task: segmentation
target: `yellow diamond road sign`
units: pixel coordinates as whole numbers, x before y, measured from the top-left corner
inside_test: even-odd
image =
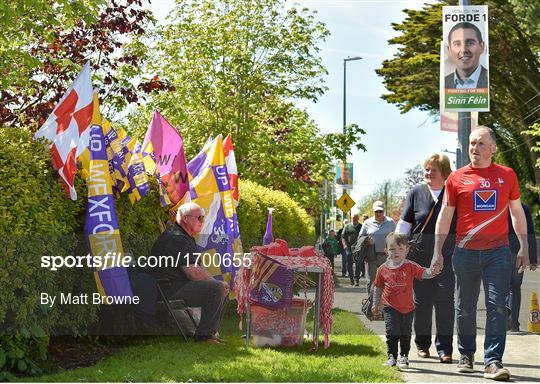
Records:
[[[344,213],[348,213],[351,209],[356,203],[355,202],[347,193],[348,192],[343,192],[343,195],[337,200],[336,204]]]

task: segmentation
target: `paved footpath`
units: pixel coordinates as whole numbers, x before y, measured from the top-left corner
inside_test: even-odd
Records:
[[[477,345],[478,350],[475,356],[475,373],[467,374],[457,372],[456,367],[457,361],[453,364],[441,364],[436,357],[425,359],[418,358],[416,348],[414,344],[414,334],[410,355],[410,368],[403,375],[404,381],[410,382],[492,382],[483,378],[483,334],[485,326],[485,310],[483,289],[478,304],[478,313],[477,326],[478,330]],[[504,358],[504,364],[511,371],[511,382],[540,382],[540,335],[530,334],[524,331],[519,334],[507,334],[506,348]],[[335,269],[337,276],[336,291],[334,302],[334,307],[344,309],[357,314],[360,320],[370,329],[381,337],[385,342],[384,329],[384,322],[380,321],[370,322],[360,311],[361,302],[366,296],[366,280],[361,278],[360,287],[351,286],[348,278],[341,277],[341,260],[337,258]],[[526,329],[530,295],[531,290],[536,289],[538,293],[540,285],[540,271],[531,272],[526,270],[522,287],[522,302],[520,314],[521,329]],[[460,356],[457,348],[456,339],[454,336],[454,360]],[[430,350],[432,355],[437,354],[433,345]]]

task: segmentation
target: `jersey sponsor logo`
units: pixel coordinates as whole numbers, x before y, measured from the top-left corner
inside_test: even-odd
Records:
[[[465,185],[471,185],[475,183],[472,180],[466,179],[462,181],[462,184]]]
[[[496,211],[497,207],[497,190],[474,190],[474,211]]]

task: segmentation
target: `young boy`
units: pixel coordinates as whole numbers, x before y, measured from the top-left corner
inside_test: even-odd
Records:
[[[431,270],[406,259],[409,248],[407,235],[391,233],[386,237],[385,244],[386,262],[378,268],[374,284],[374,298],[372,308],[373,314],[378,314],[382,310],[385,323],[387,344],[388,361],[384,364],[391,366],[397,365],[399,369],[405,369],[409,367],[408,356],[411,340],[411,331],[414,314],[413,289],[413,278],[419,280],[433,277]],[[400,354],[398,358],[398,340],[400,344]]]

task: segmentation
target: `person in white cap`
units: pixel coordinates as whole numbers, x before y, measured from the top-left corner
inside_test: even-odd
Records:
[[[375,258],[366,260],[368,269],[368,275],[367,292],[369,293],[374,281],[378,267],[382,265],[385,262],[386,258],[384,251],[385,245],[385,239],[387,235],[395,230],[396,225],[392,218],[386,216],[384,212],[384,204],[380,201],[375,201],[373,204],[373,208],[374,216],[364,221],[359,234],[359,238],[362,236],[369,236],[375,244]]]

